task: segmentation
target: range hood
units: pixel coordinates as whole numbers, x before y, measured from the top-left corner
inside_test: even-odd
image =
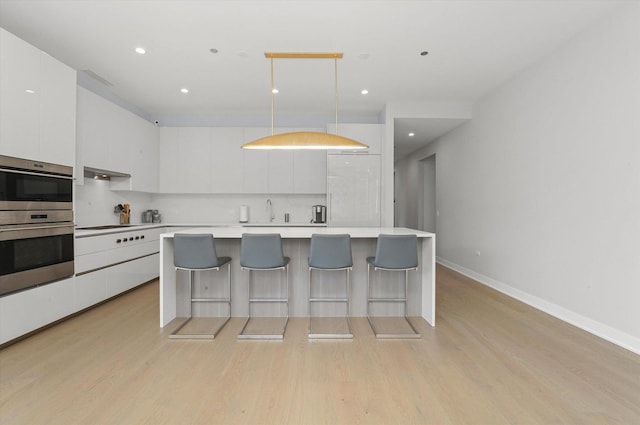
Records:
[[[132,175],[126,173],[94,168],[84,166],[84,177],[102,180],[109,180],[113,177],[129,178]]]

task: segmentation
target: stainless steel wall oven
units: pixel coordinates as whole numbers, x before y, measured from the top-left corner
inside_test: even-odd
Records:
[[[74,234],[72,192],[73,187],[72,168],[64,166],[20,159],[0,155],[0,296],[74,275]]]

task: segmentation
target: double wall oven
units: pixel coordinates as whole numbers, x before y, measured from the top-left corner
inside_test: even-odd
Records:
[[[68,277],[74,275],[74,256],[73,191],[72,167],[27,160],[0,155],[0,296]]]

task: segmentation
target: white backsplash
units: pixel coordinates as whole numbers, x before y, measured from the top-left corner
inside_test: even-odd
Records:
[[[119,223],[119,215],[112,213],[117,204],[129,203],[132,211],[130,224],[140,224],[142,212],[148,209],[157,209],[162,214],[162,223],[189,224],[235,224],[239,222],[241,205],[247,205],[249,210],[249,223],[269,223],[269,215],[267,211],[267,199],[271,199],[274,215],[273,223],[284,223],[284,213],[289,213],[291,224],[305,224],[311,222],[311,205],[326,204],[326,195],[316,195],[282,194],[278,195],[238,194],[221,195],[215,194],[152,194],[110,190],[109,181],[96,180],[85,178],[83,186],[75,186],[75,221],[78,227],[83,227]]]
[[[110,190],[109,181],[85,178],[83,186],[74,186],[75,194],[75,222],[78,227],[82,227],[111,224],[119,224],[119,215],[113,213],[115,205],[127,203],[130,204],[131,212],[130,224],[141,224],[142,212],[147,209],[151,209],[151,194],[132,192],[115,192]]]
[[[326,204],[326,195],[270,195],[262,194],[202,195],[190,194],[179,195],[173,194],[158,194],[152,196],[152,204],[154,209],[158,209],[163,218],[163,222],[172,223],[209,223],[234,224],[239,222],[241,205],[247,205],[249,212],[249,223],[269,223],[269,216],[267,209],[267,199],[271,199],[274,215],[273,223],[284,223],[284,213],[290,213],[290,223],[305,224],[311,221],[311,205]]]

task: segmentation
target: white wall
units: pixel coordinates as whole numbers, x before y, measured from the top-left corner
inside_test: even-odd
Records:
[[[491,93],[475,105],[472,120],[396,166],[399,175],[408,176],[415,162],[437,152],[438,257],[440,261],[537,307],[630,349],[640,353],[640,154],[640,4],[634,1],[574,38],[563,47]],[[417,190],[416,182],[406,181],[407,190]]]

